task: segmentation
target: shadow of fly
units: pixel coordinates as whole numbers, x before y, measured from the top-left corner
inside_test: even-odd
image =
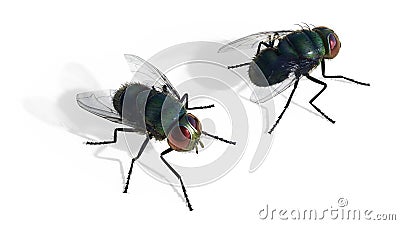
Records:
[[[195,107],[189,107],[187,93],[181,97],[164,74],[155,67],[149,63],[137,56],[131,55],[124,55],[127,61],[131,71],[134,75],[133,82],[124,84],[117,90],[111,90],[80,93],[76,97],[78,105],[89,112],[113,122],[128,126],[114,129],[114,140],[94,142],[89,141],[85,144],[92,145],[101,145],[117,143],[117,132],[134,132],[146,135],[146,138],[142,144],[136,157],[132,158],[123,193],[127,193],[134,162],[139,159],[150,139],[163,140],[167,139],[169,148],[162,152],[160,155],[161,160],[180,181],[183,193],[189,210],[193,210],[191,205],[183,182],[181,177],[175,169],[165,160],[164,155],[173,151],[186,152],[194,150],[198,153],[198,145],[203,148],[204,146],[200,139],[202,134],[235,146],[236,142],[226,140],[203,130],[199,119],[187,110],[205,109],[214,107],[214,105],[201,106]]]

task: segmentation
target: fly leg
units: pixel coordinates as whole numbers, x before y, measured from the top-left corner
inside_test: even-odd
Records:
[[[270,134],[271,134],[281,119],[283,115],[288,107],[290,103],[294,93],[297,87],[299,80],[300,79],[296,79],[294,85],[293,89],[283,110],[281,113],[278,117],[278,118],[273,126],[268,132]]]
[[[352,82],[357,84],[366,86],[370,86],[370,84],[369,83],[365,83],[357,81],[353,79],[345,77],[340,75],[332,76],[325,75],[325,63],[324,58],[321,62],[322,77],[323,76],[325,78],[341,78]]]
[[[88,141],[84,144],[91,145],[100,145],[116,143],[117,141],[117,132],[134,132],[137,130],[130,128],[116,128],[114,131],[114,136],[112,141],[106,141],[94,142]]]
[[[176,172],[172,166],[165,160],[163,156],[168,153],[174,150],[171,148],[166,149],[168,150],[163,151],[160,155],[161,160],[166,164],[168,168],[172,171],[179,180],[181,184],[184,195],[184,196],[186,200],[187,205],[190,211],[194,210],[193,209],[190,203],[182,180],[180,175]]]
[[[140,149],[136,157],[132,158],[130,168],[129,170],[127,179],[123,193],[127,193],[128,188],[131,174],[132,172],[133,165],[136,160],[140,157],[148,143],[150,138],[148,137],[150,136],[147,136]]]
[[[268,37],[273,40],[269,40],[268,43],[263,41],[261,41],[258,45],[256,56],[257,55],[260,53],[261,49],[261,45],[263,45],[267,48],[273,48],[274,44],[275,44],[275,40],[279,37],[279,35],[276,31],[274,34],[274,36],[275,37],[271,38],[273,36]]]
[[[188,95],[186,92],[182,97],[180,101],[181,103],[185,102],[184,105],[185,103],[185,108],[188,110],[203,109],[215,107],[214,104],[209,105],[205,106],[191,107],[189,109],[188,102]]]
[[[309,102],[316,110],[328,120],[332,123],[335,123],[335,121],[330,118],[321,111],[318,107],[313,104],[313,101],[326,89],[327,85],[326,83],[317,79],[313,77],[308,74],[305,74],[306,77],[310,80],[318,84],[323,85],[323,87]]]
[[[236,64],[238,65],[229,66],[226,68],[231,69],[232,69],[240,67],[245,66],[250,64],[250,62],[246,62],[248,63]]]
[[[262,41],[258,44],[256,56],[260,53],[261,49],[261,45],[263,45],[267,47],[267,48],[272,46],[270,45],[272,44],[273,47],[273,43],[269,42],[271,43],[268,43]],[[245,62],[247,63],[236,64],[238,65],[229,66],[226,68],[231,69],[238,68],[244,66],[250,65],[250,62]]]
[[[268,42],[261,41],[258,45],[256,55],[258,55],[260,53],[261,49],[261,45],[263,45],[268,48],[272,48],[274,45],[274,41],[276,40],[273,40]],[[248,65],[251,63],[249,62],[245,63],[244,63],[231,66],[228,66],[228,69],[232,69]]]
[[[263,45],[268,48],[272,48],[274,44],[274,40],[272,41],[267,42],[269,43],[262,41],[258,44],[257,52],[256,55],[258,55],[260,53],[261,49],[261,45]]]

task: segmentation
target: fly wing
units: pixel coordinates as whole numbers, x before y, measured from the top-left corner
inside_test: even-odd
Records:
[[[256,102],[262,103],[267,101],[271,99],[277,95],[281,93],[294,84],[294,80],[298,79],[300,79],[293,74],[283,81],[277,84],[270,86],[266,87],[262,87],[255,89],[251,97],[251,101]]]
[[[128,63],[130,70],[134,74],[133,81],[155,88],[162,92],[166,92],[179,100],[180,96],[179,94],[164,74],[160,71],[154,66],[148,62],[139,57],[134,55],[130,55],[126,54],[125,57]]]
[[[267,101],[271,99],[284,91],[292,85],[293,85],[295,80],[302,77],[298,75],[295,75],[296,73],[302,75],[302,70],[308,71],[314,68],[317,64],[315,61],[307,59],[298,59],[296,60],[288,61],[281,65],[280,68],[285,71],[288,75],[286,79],[276,84],[270,86],[264,87],[255,87],[251,97],[251,101],[256,102],[262,103]],[[250,64],[253,66],[252,68],[259,77],[266,77],[256,64]]]
[[[84,109],[96,115],[109,120],[116,123],[122,123],[122,118],[114,108],[112,104],[112,96],[115,91],[111,90],[104,90],[102,91],[89,92],[81,93],[77,94],[76,99],[79,106]]]
[[[113,104],[113,96],[116,90],[101,90],[103,91],[98,91],[81,93],[77,94],[76,99],[79,106],[89,112],[113,122],[127,125],[133,128],[138,132],[142,133],[146,131],[140,126],[137,126],[134,122],[130,121],[124,122],[122,118],[118,112],[114,109]]]
[[[235,49],[244,50],[249,49],[253,49],[257,48],[259,43],[262,41],[268,42],[280,39],[289,34],[293,32],[293,30],[283,30],[281,31],[269,31],[256,33],[236,40],[229,43],[221,47],[218,51],[220,53],[231,51]]]

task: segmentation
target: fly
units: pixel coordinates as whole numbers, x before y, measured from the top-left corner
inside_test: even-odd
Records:
[[[337,35],[334,31],[326,27],[317,27],[311,28],[306,24],[307,28],[299,30],[289,30],[261,32],[244,37],[229,43],[221,47],[218,52],[226,52],[235,49],[253,49],[258,48],[256,54],[252,61],[232,66],[228,66],[228,70],[244,66],[248,66],[248,75],[252,83],[259,87],[270,87],[271,93],[258,100],[260,102],[265,102],[283,91],[292,85],[294,86],[283,110],[273,126],[268,132],[271,134],[281,119],[284,113],[288,107],[299,82],[300,78],[304,76],[313,82],[323,86],[323,87],[309,102],[322,116],[332,123],[336,122],[329,117],[312,102],[328,87],[326,83],[308,74],[320,64],[323,78],[341,78],[360,85],[370,86],[370,84],[357,81],[353,79],[338,75],[336,76],[329,76],[325,74],[325,59],[332,59],[336,57],[341,47],[341,44]]]
[[[150,139],[163,140],[167,139],[169,148],[161,153],[160,157],[163,162],[180,181],[183,193],[189,210],[193,210],[188,197],[181,177],[175,169],[164,159],[164,155],[173,151],[186,152],[194,150],[198,153],[198,145],[203,148],[204,146],[200,139],[202,134],[235,146],[236,142],[226,140],[215,135],[210,134],[202,130],[202,126],[198,118],[192,114],[187,112],[187,110],[203,109],[214,107],[213,105],[194,107],[189,107],[188,102],[188,94],[186,93],[181,97],[164,74],[151,64],[137,56],[131,55],[124,55],[127,61],[131,70],[134,74],[134,82],[124,84],[117,90],[100,91],[81,93],[76,96],[78,105],[84,109],[96,115],[116,123],[128,126],[114,129],[114,140],[107,141],[91,142],[89,141],[85,144],[92,145],[100,145],[117,143],[117,132],[134,132],[146,135],[146,138],[142,144],[136,157],[132,158],[130,167],[123,193],[127,193],[134,162],[139,158],[146,147]]]

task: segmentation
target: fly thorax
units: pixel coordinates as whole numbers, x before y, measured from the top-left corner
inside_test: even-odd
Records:
[[[286,37],[291,47],[293,48],[300,58],[316,59],[321,57],[325,54],[325,50],[323,42],[319,35],[316,32],[308,30],[300,30],[302,31],[298,31],[291,34]]]
[[[160,118],[160,123],[165,134],[168,134],[172,128],[172,127],[177,126],[181,117],[185,114],[186,114],[186,110],[183,104],[175,98],[169,95],[166,95],[165,99],[164,99],[161,107]]]

